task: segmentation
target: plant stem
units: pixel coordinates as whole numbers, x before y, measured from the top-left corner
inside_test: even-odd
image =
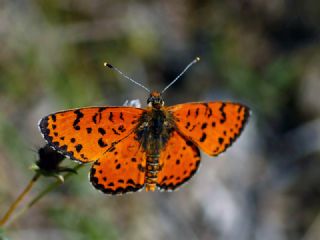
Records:
[[[37,196],[30,201],[25,208],[30,208],[36,203],[43,197],[48,193],[53,190],[57,187],[63,183],[59,180],[57,180],[51,184],[46,188],[40,192]],[[63,176],[64,180],[68,179],[68,178],[76,173],[73,172],[68,172]],[[76,171],[80,168],[84,166],[84,164],[79,164],[72,169],[75,171]]]
[[[6,213],[0,221],[0,227],[4,225],[9,219],[12,214],[19,204],[27,194],[32,188],[35,182],[39,179],[40,175],[39,173],[36,173],[32,179],[30,181],[26,187],[22,192],[12,204]]]
[[[53,190],[57,187],[62,184],[61,180],[56,180],[56,181],[52,183],[49,185],[38,194],[24,207],[13,217],[10,223],[10,224],[16,220],[34,205],[43,197],[48,193]],[[71,176],[75,174],[72,172],[68,172],[63,176],[64,180],[68,179]],[[72,169],[75,171],[76,171],[85,165],[86,164],[79,164]]]

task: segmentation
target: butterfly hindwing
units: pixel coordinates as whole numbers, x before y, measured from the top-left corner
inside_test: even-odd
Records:
[[[91,162],[96,160],[114,144],[130,134],[137,125],[139,118],[144,111],[143,109],[128,107],[89,107],[87,108],[83,108],[58,112],[47,116],[40,120],[39,127],[48,144],[58,151],[72,159],[84,162]]]
[[[158,182],[157,186],[161,189],[166,190],[173,190],[184,183],[188,180],[194,175],[198,168],[200,163],[200,154],[199,150],[191,141],[184,138],[181,134],[176,131],[174,131],[169,140],[166,146],[163,150],[160,155],[159,164],[161,169],[158,174]]]
[[[224,102],[210,102],[208,103],[193,103],[181,104],[169,107],[168,110],[173,114],[178,131],[193,142],[205,152],[210,155],[213,156],[217,155],[226,150],[236,139],[240,134],[249,117],[249,108],[241,104]]]
[[[128,192],[133,192],[139,190],[144,186],[145,181],[146,153],[142,149],[139,142],[136,140],[134,132],[127,137],[115,145],[99,158],[92,166],[90,176],[90,180],[94,187],[105,193],[112,194],[122,194]]]

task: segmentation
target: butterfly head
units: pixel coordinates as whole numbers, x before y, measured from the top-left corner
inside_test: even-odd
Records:
[[[154,92],[151,92],[147,101],[148,106],[151,107],[158,109],[160,109],[163,105],[164,107],[164,101],[163,101],[161,93],[156,91],[152,91]]]

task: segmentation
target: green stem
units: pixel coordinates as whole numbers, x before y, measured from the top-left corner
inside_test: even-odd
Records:
[[[14,211],[21,202],[25,196],[29,193],[33,186],[35,182],[39,179],[40,175],[39,173],[36,173],[32,179],[30,181],[26,187],[22,192],[12,204],[8,210],[0,221],[0,227],[2,227],[7,222]]]
[[[48,193],[53,190],[57,187],[64,183],[59,180],[56,180],[56,181],[52,183],[49,185],[44,189],[36,196],[23,208],[13,217],[10,223],[10,224],[16,220],[34,205],[43,197]],[[65,181],[67,179],[71,176],[75,174],[72,172],[68,172],[63,176]],[[79,164],[72,169],[75,171],[76,171],[85,165],[86,164]]]

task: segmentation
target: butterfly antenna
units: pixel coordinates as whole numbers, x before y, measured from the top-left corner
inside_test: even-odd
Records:
[[[150,93],[150,90],[146,87],[140,83],[134,80],[125,74],[117,68],[106,62],[104,62],[104,66],[107,67],[108,67],[113,70],[115,71],[122,76],[127,79],[139,86],[146,90],[146,91]]]
[[[196,57],[193,61],[189,63],[181,73],[169,84],[163,89],[161,93],[163,93],[172,85],[188,70],[191,66],[200,61],[200,58],[198,57]]]

